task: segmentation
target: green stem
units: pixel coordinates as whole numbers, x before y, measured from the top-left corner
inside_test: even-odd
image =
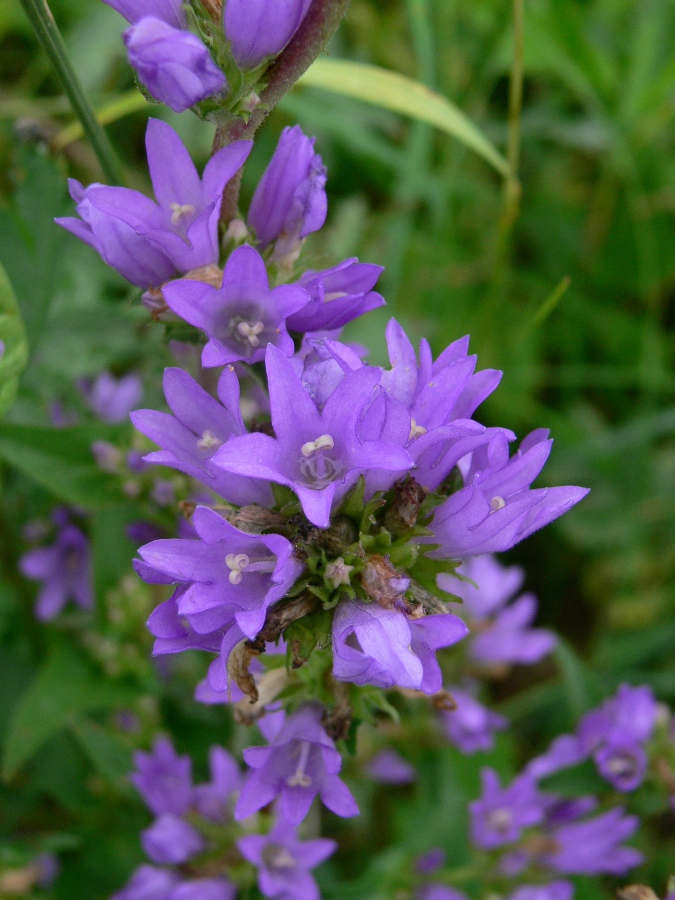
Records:
[[[97,121],[94,112],[73,68],[64,42],[46,0],[21,0],[22,5],[32,25],[40,44],[47,53],[69,99],[74,111],[82,123],[85,132],[88,136],[107,180],[112,184],[124,184],[125,180],[121,168],[107,136]]]
[[[505,183],[505,207],[502,226],[503,230],[510,230],[518,217],[519,211],[521,189],[518,175],[521,141],[521,119],[524,72],[524,0],[513,0],[513,39],[514,43],[509,96],[507,152],[510,174]]]
[[[266,86],[260,95],[260,102],[247,121],[237,116],[217,128],[212,154],[237,140],[251,139],[264,120],[281,98],[287,93],[325,48],[333,35],[346,11],[350,0],[314,0],[309,11],[297,33],[266,73]],[[225,225],[237,215],[240,177],[231,179],[226,189],[221,210],[221,220]]]

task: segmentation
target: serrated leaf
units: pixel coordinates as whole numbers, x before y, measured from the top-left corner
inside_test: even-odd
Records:
[[[4,415],[13,403],[18,390],[19,379],[28,361],[28,344],[25,330],[13,289],[4,267],[0,263],[0,418]]]
[[[94,441],[101,440],[117,445],[125,440],[129,427],[103,424],[65,428],[40,427],[4,424],[0,426],[0,458],[21,471],[62,501],[91,510],[103,507],[111,503],[124,501],[124,497],[119,479],[101,471],[96,464],[91,448]]]
[[[67,725],[86,712],[129,705],[135,700],[135,694],[128,689],[119,687],[101,675],[95,675],[74,652],[72,647],[59,645],[44,665],[18,702],[14,710],[7,729],[3,760],[3,774],[5,778],[10,778],[29,761],[48,739],[62,731]]]

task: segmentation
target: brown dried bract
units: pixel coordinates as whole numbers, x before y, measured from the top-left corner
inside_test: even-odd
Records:
[[[309,592],[305,592],[287,601],[282,601],[271,607],[268,611],[263,629],[259,633],[254,642],[250,641],[246,642],[253,648],[257,648],[257,652],[263,652],[265,642],[275,642],[284,630],[295,621],[307,615],[315,610],[319,604],[318,598]]]
[[[350,730],[352,719],[352,709],[349,700],[349,696],[347,686],[339,682],[334,681],[334,694],[336,702],[332,710],[324,719],[322,724],[326,732],[333,740],[346,739]]]
[[[362,570],[361,577],[362,586],[367,595],[375,602],[385,608],[394,608],[395,604],[400,601],[408,584],[408,579],[392,564],[388,558],[381,555],[374,555],[369,557]],[[401,589],[402,580],[405,581],[405,588]]]
[[[234,647],[228,659],[227,667],[228,675],[240,688],[245,695],[250,698],[250,703],[255,703],[259,697],[258,689],[253,676],[248,669],[252,659],[259,655],[260,650],[249,641],[242,641]]]
[[[440,711],[453,711],[457,709],[457,704],[455,700],[449,692],[444,690],[442,690],[431,696],[432,704],[435,710]]]
[[[633,884],[617,889],[616,894],[619,900],[660,900],[651,887],[639,884]]]
[[[394,486],[394,498],[392,503],[385,515],[384,524],[387,529],[394,534],[402,534],[416,525],[420,508],[427,495],[427,491],[412,477],[406,477],[396,482]]]
[[[210,285],[218,289],[222,288],[223,270],[215,264],[210,264],[190,270],[179,280],[188,280],[199,281]]]
[[[284,527],[287,521],[285,517],[278,513],[255,504],[251,504],[238,509],[231,507],[221,510],[224,517],[233,525],[243,531],[253,534],[261,534],[267,530],[274,530],[278,531]]]

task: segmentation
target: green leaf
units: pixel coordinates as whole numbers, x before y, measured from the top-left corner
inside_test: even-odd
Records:
[[[93,442],[99,440],[117,444],[124,441],[128,433],[128,427],[103,424],[59,429],[55,428],[0,424],[0,457],[32,479],[61,500],[87,509],[93,510],[124,499],[119,479],[101,471],[97,466],[91,449]]]
[[[19,378],[28,361],[28,345],[25,331],[14,292],[4,267],[0,263],[0,343],[0,403],[0,418],[5,414],[14,401],[18,390]]]
[[[71,722],[71,731],[94,767],[105,779],[125,793],[132,791],[128,779],[128,775],[133,766],[131,750],[114,733],[100,725],[87,719]]]
[[[456,138],[483,158],[505,177],[509,175],[509,165],[505,158],[460,109],[445,97],[432,91],[424,85],[399,73],[386,70],[377,66],[343,60],[318,59],[302,77],[299,83],[305,86],[320,88],[351,97],[403,114],[432,125]]]
[[[136,695],[129,689],[121,688],[102,676],[96,676],[74,652],[72,647],[62,645],[57,647],[18,702],[9,721],[3,759],[3,776],[8,779],[30,760],[47,740],[61,731],[83,713],[95,710],[119,707],[133,703]]]

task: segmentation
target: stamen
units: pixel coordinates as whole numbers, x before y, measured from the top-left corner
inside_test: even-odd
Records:
[[[293,787],[301,787],[306,788],[311,786],[312,782],[312,778],[305,773],[304,769],[307,764],[311,745],[309,742],[303,741],[300,745],[299,759],[295,773],[286,779],[288,786]]]
[[[328,303],[336,299],[340,299],[346,296],[348,296],[347,292],[341,291],[337,291],[330,293],[325,293],[323,297],[323,302]]]
[[[252,347],[258,347],[260,343],[258,336],[265,328],[264,323],[258,321],[252,324],[243,320],[237,324],[236,329],[240,336],[246,339]]]
[[[202,450],[215,450],[222,446],[222,442],[209,430],[205,430],[201,438],[197,444],[198,448]]]
[[[330,435],[325,434],[318,437],[316,440],[305,443],[301,448],[301,452],[304,457],[310,457],[315,452],[321,450],[329,450],[334,448],[334,441]]]
[[[291,869],[296,866],[296,861],[287,848],[281,845],[275,844],[269,844],[262,850],[262,857],[266,868],[280,871]]]
[[[419,436],[423,435],[427,432],[426,428],[417,424],[415,419],[413,417],[411,420],[411,427],[409,436],[409,440],[413,440]]]
[[[493,829],[501,834],[505,834],[511,826],[513,818],[511,811],[504,808],[493,810],[488,815],[488,822]]]
[[[172,211],[171,222],[175,227],[181,224],[181,219],[185,216],[189,216],[195,213],[195,207],[190,204],[181,204],[175,202],[169,203]]]
[[[230,584],[240,584],[242,580],[242,569],[248,567],[250,560],[247,554],[235,554],[231,553],[226,556],[226,564],[231,570],[229,577]]]
[[[491,499],[490,504],[492,512],[495,512],[505,507],[506,504],[504,499],[500,496],[495,496]]]

